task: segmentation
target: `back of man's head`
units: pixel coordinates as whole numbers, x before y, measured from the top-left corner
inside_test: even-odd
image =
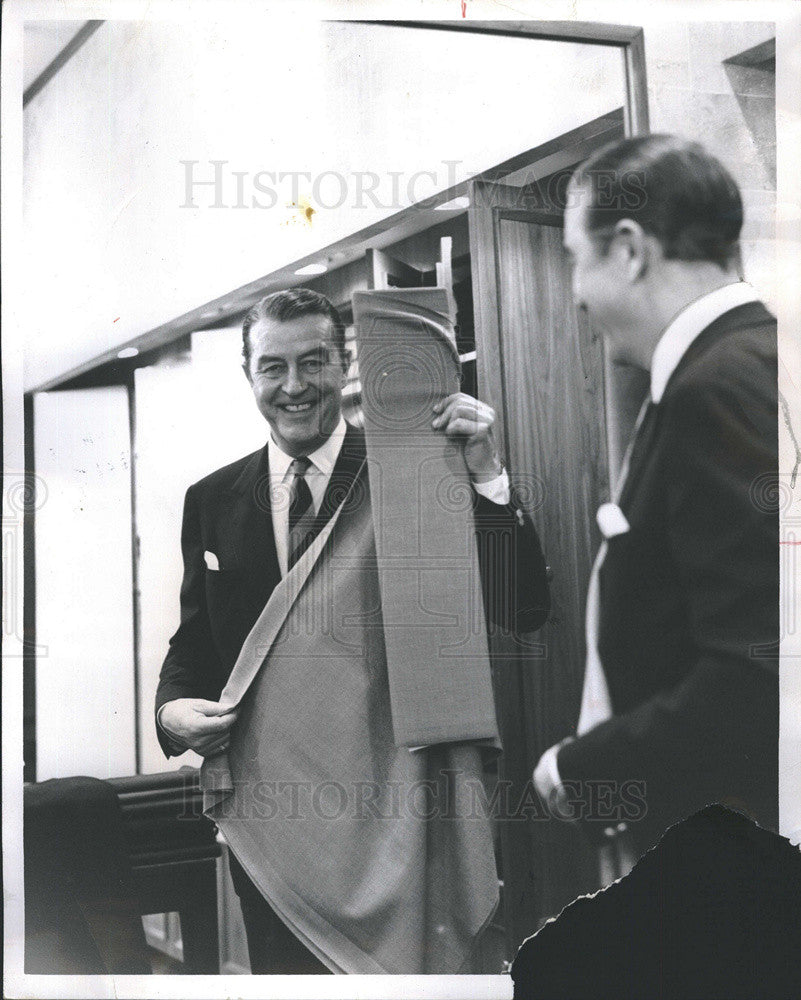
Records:
[[[699,144],[674,135],[656,134],[616,142],[601,148],[579,167],[571,180],[572,198],[586,199],[585,227],[601,253],[606,253],[618,222],[624,219],[633,220],[660,242],[665,260],[713,262],[726,271],[736,264],[739,256],[739,237],[743,219],[742,202],[737,184],[723,165]]]
[[[344,325],[339,313],[332,303],[322,294],[304,287],[299,287],[275,292],[261,299],[248,313],[243,320],[242,337],[243,366],[248,369],[250,358],[250,330],[260,320],[275,320],[279,322],[286,322],[304,316],[322,315],[328,317],[332,326],[332,340],[338,351],[343,364],[347,362]]]

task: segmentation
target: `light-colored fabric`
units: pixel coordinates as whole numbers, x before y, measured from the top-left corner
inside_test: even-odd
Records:
[[[498,903],[498,884],[490,822],[480,805],[484,798],[482,748],[497,742],[494,704],[481,685],[490,681],[483,614],[470,499],[472,492],[459,449],[433,430],[419,437],[407,425],[385,436],[376,457],[378,476],[364,466],[329,522],[277,587],[246,640],[220,701],[241,708],[227,754],[205,761],[201,773],[205,809],[257,887],[296,935],[334,971],[353,973],[455,973],[461,970]],[[448,346],[436,341],[428,353],[431,404],[447,393],[453,373]],[[377,389],[391,412],[417,398],[418,387],[402,395]],[[404,737],[417,744],[433,743],[416,753],[399,744]],[[409,695],[410,683],[426,690],[425,702]],[[399,482],[394,473],[408,465],[412,480]],[[402,533],[391,524],[400,514]],[[385,450],[394,441],[394,458]]]
[[[245,644],[220,701],[241,708],[228,753],[204,762],[201,774],[205,808],[256,885],[297,936],[334,971],[353,973],[454,973],[460,969],[497,905],[498,889],[489,821],[476,808],[482,780],[481,749],[467,744],[434,746],[416,754],[394,745],[368,480],[363,473],[332,519],[277,588]]]
[[[659,404],[668,381],[691,344],[703,330],[725,313],[739,306],[761,300],[753,286],[741,280],[721,287],[702,296],[684,308],[671,322],[665,330],[656,346],[651,365],[651,399]]]
[[[576,731],[579,737],[612,715],[611,701],[606,680],[597,646],[599,618],[599,580],[600,568],[607,552],[607,543],[603,540],[592,568],[588,589],[585,623],[586,657],[580,712]]]
[[[433,406],[460,387],[460,363],[444,288],[356,292],[353,301],[382,604],[395,744],[409,746],[466,740],[498,740],[481,585],[471,510],[473,497],[460,443],[432,428]]]

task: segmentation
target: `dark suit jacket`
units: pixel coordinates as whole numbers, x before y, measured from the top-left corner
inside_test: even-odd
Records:
[[[186,495],[182,533],[184,574],[181,591],[181,621],[163,665],[156,697],[156,710],[172,699],[190,697],[218,700],[245,639],[281,577],[272,528],[269,487],[268,448],[263,449],[215,472],[190,487]],[[529,519],[514,505],[503,507],[475,494],[476,533],[487,617],[498,625],[519,632],[533,631],[543,624],[550,606],[544,559],[536,533]],[[365,458],[364,435],[350,427],[332,473],[315,526],[318,531],[330,517]],[[204,559],[205,550],[218,556],[219,570],[207,570]],[[162,730],[157,727],[161,745],[168,757],[171,751]]]
[[[588,797],[587,781],[614,782],[619,787],[631,780],[643,782],[647,814],[629,825],[641,850],[648,846],[670,825],[715,800],[741,805],[765,825],[777,825],[779,576],[778,511],[775,493],[778,473],[777,346],[776,321],[760,302],[734,308],[714,322],[693,342],[671,377],[661,400],[646,416],[631,459],[629,475],[619,502],[631,530],[611,539],[601,573],[599,647],[615,716],[559,750],[557,761],[563,782],[585,782],[579,794]],[[611,817],[607,815],[583,825],[599,834]],[[616,820],[635,819],[642,807],[636,803]]]

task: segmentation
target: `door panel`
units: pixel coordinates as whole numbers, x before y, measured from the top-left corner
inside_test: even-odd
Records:
[[[561,220],[558,216],[522,210],[519,189],[475,181],[471,199],[470,219],[480,393],[497,409],[502,445],[515,484],[537,527],[552,573],[552,613],[548,624],[534,637],[543,649],[516,650],[508,640],[494,649],[499,714],[505,748],[500,777],[511,782],[513,802],[519,802],[541,751],[574,731],[579,711],[584,663],[584,614],[587,582],[598,541],[595,525],[596,508],[609,496],[604,407],[603,345],[572,305],[569,268],[561,241]],[[578,832],[566,822],[522,816],[500,824],[506,927],[513,946],[581,892],[597,889],[596,861]]]
[[[34,398],[34,446],[36,471],[46,488],[46,501],[37,513],[35,542],[37,655],[36,686],[37,781],[76,775],[110,778],[136,772],[131,466],[128,393],[122,386],[38,393]]]

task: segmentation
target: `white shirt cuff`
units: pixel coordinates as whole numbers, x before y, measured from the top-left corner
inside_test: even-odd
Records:
[[[558,788],[562,783],[558,768],[557,757],[561,743],[548,749],[545,754],[548,773],[550,779],[553,787]]]
[[[511,497],[509,480],[507,472],[504,468],[499,475],[490,481],[483,483],[473,482],[473,487],[479,494],[492,502],[502,505],[508,505]]]

